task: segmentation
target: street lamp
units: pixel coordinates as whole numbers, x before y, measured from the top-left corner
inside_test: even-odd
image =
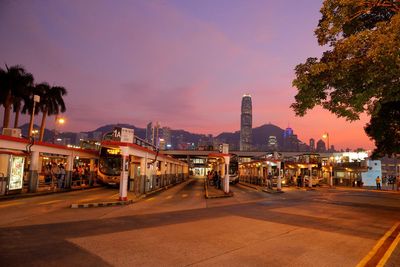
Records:
[[[30,122],[29,126],[28,135],[29,139],[32,135],[33,133],[33,128],[34,116],[36,103],[40,102],[40,96],[38,95],[34,95],[33,98],[33,102],[32,113],[30,118]]]
[[[65,118],[56,116],[55,122],[54,131],[53,143],[55,143],[56,139],[57,131],[56,132],[57,124],[62,125],[66,122],[65,119]]]

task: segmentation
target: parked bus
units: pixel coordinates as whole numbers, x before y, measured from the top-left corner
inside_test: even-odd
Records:
[[[100,149],[99,161],[98,174],[98,178],[102,183],[110,185],[115,185],[119,184],[121,171],[122,162],[121,153],[120,149],[103,146],[101,146]]]
[[[238,166],[239,168],[238,161],[238,157],[236,154],[232,154],[230,155],[229,170],[229,181],[231,184],[235,184],[239,182],[239,175]]]
[[[99,181],[104,184],[111,185],[119,185],[122,166],[122,161],[121,152],[119,148],[111,147],[106,145],[102,142],[99,152],[99,165],[97,173]],[[150,144],[144,140],[134,136],[134,143],[138,145],[154,151],[158,152],[156,146]],[[109,140],[107,141],[112,141],[112,132],[104,135],[103,141]]]

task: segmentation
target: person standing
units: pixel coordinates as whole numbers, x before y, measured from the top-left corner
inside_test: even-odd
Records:
[[[66,172],[64,167],[63,164],[60,164],[60,173],[58,179],[58,188],[64,188],[64,183]]]
[[[376,179],[376,184],[377,190],[381,190],[381,179],[378,175]]]

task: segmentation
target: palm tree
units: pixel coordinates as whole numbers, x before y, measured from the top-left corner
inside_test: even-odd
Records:
[[[14,106],[14,110],[17,114],[15,123],[19,124],[18,123],[19,114],[21,106],[21,100],[24,99],[26,100],[29,93],[29,89],[33,83],[33,74],[27,73],[23,67],[19,65],[8,67],[6,64],[6,70],[0,69],[0,102],[4,107],[3,128],[7,128],[9,125],[10,116],[11,112],[11,107]]]
[[[57,115],[61,112],[62,113],[66,111],[66,107],[63,98],[63,96],[67,94],[67,90],[63,87],[59,86],[51,86],[45,82],[40,84],[36,85],[36,89],[40,97],[39,109],[43,114],[40,131],[39,141],[43,141],[46,117],[53,115]]]

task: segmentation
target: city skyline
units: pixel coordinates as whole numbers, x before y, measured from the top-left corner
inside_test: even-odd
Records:
[[[338,148],[373,148],[373,144],[364,133],[363,128],[367,120],[366,116],[351,124],[318,107],[302,118],[295,117],[293,110],[289,109],[296,91],[291,85],[295,65],[311,55],[319,56],[322,50],[318,45],[313,33],[320,17],[319,11],[322,1],[282,1],[278,3],[226,1],[217,2],[204,1],[200,3],[180,1],[158,2],[139,1],[118,3],[85,1],[84,3],[43,1],[39,2],[1,2],[0,31],[8,40],[0,44],[3,54],[0,61],[9,65],[21,64],[36,77],[36,82],[47,81],[51,84],[65,86],[69,92],[65,99],[67,105],[66,122],[62,131],[88,131],[105,124],[118,123],[129,123],[144,127],[148,121],[160,121],[163,125],[198,133],[213,134],[240,129],[239,108],[241,95],[248,91],[253,97],[253,127],[270,122],[284,129],[288,126],[295,128],[300,140],[319,139],[325,131],[330,133],[331,142]],[[48,128],[52,128],[54,117],[49,117]],[[21,123],[27,122],[27,117],[23,116]],[[39,122],[41,117],[35,117],[35,123]]]

